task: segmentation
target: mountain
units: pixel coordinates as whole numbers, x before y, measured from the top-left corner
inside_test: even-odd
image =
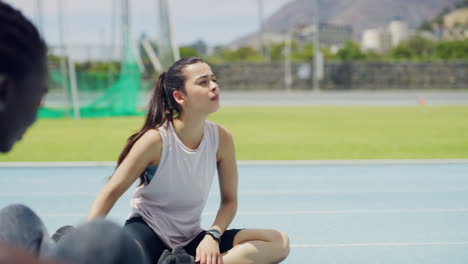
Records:
[[[398,18],[407,23],[410,28],[417,28],[424,20],[430,20],[437,16],[444,8],[451,7],[461,0],[319,0],[320,21],[326,23],[352,25],[355,40],[360,40],[363,30],[370,28],[386,27],[391,20]],[[265,20],[265,30],[271,32],[280,33],[293,26],[308,24],[312,24],[313,6],[313,1],[309,0],[294,0],[289,3],[284,5],[281,9]],[[241,37],[232,42],[232,45],[238,46],[243,43],[248,43],[248,41],[255,37],[255,31],[245,36]]]

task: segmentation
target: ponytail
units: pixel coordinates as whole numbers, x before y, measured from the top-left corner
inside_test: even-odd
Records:
[[[136,133],[132,135],[128,138],[126,146],[120,154],[118,159],[117,166],[121,164],[130,151],[131,149],[138,139],[149,130],[161,127],[163,125],[167,125],[167,121],[172,121],[172,118],[168,119],[169,115],[171,117],[173,116],[166,113],[171,111],[168,108],[168,100],[165,91],[164,85],[165,77],[167,73],[163,71],[159,76],[155,84],[149,105],[149,108],[147,112],[145,122],[142,128]]]
[[[149,105],[144,126],[137,132],[129,137],[125,146],[118,158],[117,167],[122,163],[134,145],[145,133],[151,129],[156,129],[162,126],[167,126],[169,122],[173,122],[175,116],[177,116],[181,111],[181,107],[175,100],[173,96],[173,91],[184,91],[184,87],[185,77],[182,72],[185,67],[194,63],[203,62],[200,58],[194,57],[180,59],[166,72],[161,73],[155,83]],[[141,183],[144,182],[144,177],[140,174]]]

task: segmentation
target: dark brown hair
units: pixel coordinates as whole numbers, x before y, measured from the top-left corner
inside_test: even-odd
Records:
[[[161,73],[155,83],[144,125],[138,132],[130,136],[123,150],[120,154],[118,159],[117,166],[121,164],[128,154],[133,146],[139,138],[149,130],[161,127],[161,126],[166,125],[174,120],[174,116],[178,115],[181,111],[180,105],[176,102],[173,96],[173,91],[180,91],[185,92],[184,84],[186,79],[182,71],[187,66],[204,61],[197,57],[182,58],[176,62],[165,72]],[[141,180],[145,180],[140,176]]]

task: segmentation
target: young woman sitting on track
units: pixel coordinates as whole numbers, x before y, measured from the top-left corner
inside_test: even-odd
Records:
[[[119,197],[139,178],[140,182],[131,201],[132,212],[123,227],[132,234],[137,244],[141,246],[152,263],[156,263],[164,250],[182,246],[199,263],[206,264],[278,263],[286,258],[289,252],[289,242],[286,234],[275,230],[253,229],[227,229],[237,212],[237,190],[238,178],[233,139],[228,130],[207,120],[207,116],[219,109],[220,90],[210,66],[201,59],[193,57],[179,60],[166,71],[160,75],[156,83],[145,122],[140,131],[130,137],[118,160],[118,165],[113,175],[97,196],[88,213],[88,220],[107,215]],[[221,196],[221,204],[214,222],[208,230],[203,230],[200,226],[202,211],[207,200],[211,184],[217,169]]]

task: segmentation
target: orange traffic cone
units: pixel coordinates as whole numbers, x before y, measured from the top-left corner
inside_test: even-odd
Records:
[[[426,101],[424,97],[419,97],[417,102],[419,106],[423,106],[426,105]]]

